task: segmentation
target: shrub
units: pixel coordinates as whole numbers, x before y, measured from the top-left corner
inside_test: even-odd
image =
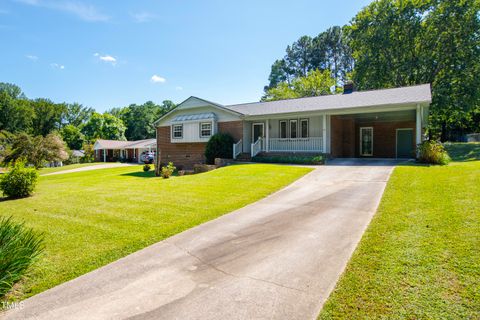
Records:
[[[3,195],[9,197],[13,198],[17,198],[26,197],[32,194],[36,184],[38,177],[38,172],[33,168],[26,168],[24,161],[17,161],[10,170],[1,177],[0,184],[0,188],[3,192]]]
[[[255,157],[252,159],[254,162],[269,163],[277,163],[292,164],[296,164],[317,165],[324,164],[324,158],[320,154],[315,156],[265,156]]]
[[[150,164],[145,164],[143,167],[143,171],[146,172],[150,171],[151,169],[151,168]]]
[[[161,170],[161,174],[162,178],[167,179],[172,175],[176,168],[175,167],[172,162],[169,162],[168,165],[164,166],[162,166]]]
[[[431,140],[427,140],[422,142],[422,143],[418,145],[418,161],[424,163],[445,165],[449,163],[451,160],[447,152],[444,147],[440,142]]]
[[[0,218],[0,297],[2,297],[11,289],[14,284],[20,280],[27,270],[37,257],[43,250],[43,236],[35,233],[30,229],[21,224],[14,223],[11,218]]]
[[[209,140],[206,146],[205,154],[206,160],[208,164],[214,164],[215,158],[232,158],[234,140],[232,136],[228,134],[222,133],[217,133],[212,136]]]

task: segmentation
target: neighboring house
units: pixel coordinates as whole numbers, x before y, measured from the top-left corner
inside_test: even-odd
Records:
[[[344,94],[293,99],[268,102],[261,102],[230,105],[223,105],[195,97],[188,98],[154,123],[157,129],[157,147],[160,164],[172,161],[175,165],[190,168],[196,163],[205,162],[204,153],[206,144],[212,134],[219,132],[230,133],[236,141],[232,157],[273,153],[291,154],[296,153],[320,153],[335,157],[413,158],[415,154],[415,146],[423,140],[422,133],[427,121],[431,95],[430,84],[416,86],[378,90],[354,92],[347,87]]]
[[[156,152],[156,139],[149,139],[133,141],[128,141],[106,140],[99,139],[94,143],[95,161],[107,162],[118,161],[136,162],[140,163],[142,153],[149,152]]]

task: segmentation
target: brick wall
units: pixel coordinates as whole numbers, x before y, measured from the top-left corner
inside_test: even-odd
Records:
[[[355,157],[355,122],[353,118],[347,118],[343,119],[338,116],[331,116],[331,155],[334,157]]]
[[[159,150],[160,163],[164,164],[172,161],[176,167],[183,167],[183,169],[192,169],[194,164],[205,163],[205,159],[204,155],[206,143],[171,143],[171,136],[170,138],[171,131],[170,126],[165,126],[161,127],[157,127],[157,150]],[[243,125],[242,121],[233,121],[229,122],[218,122],[218,132],[227,133],[231,134],[235,141],[242,139],[243,133]]]
[[[219,122],[218,125],[218,131],[224,133],[228,133],[234,138],[235,142],[237,142],[241,139],[243,138],[243,122],[241,121],[231,121],[229,122]]]
[[[415,149],[415,121],[402,121],[399,122],[356,123],[355,138],[356,141],[360,141],[360,127],[373,127],[373,157],[384,158],[396,158],[396,129],[405,128],[409,128],[413,129],[412,142],[412,148]],[[358,157],[360,153],[360,147],[358,142],[355,149],[355,153]]]
[[[331,153],[333,157],[360,157],[360,148],[359,144],[360,138],[360,127],[373,127],[373,157],[384,158],[394,158],[396,155],[396,129],[403,128],[412,128],[413,132],[412,147],[415,148],[415,121],[376,122],[359,122],[352,118],[342,118],[338,116],[331,116],[331,132],[332,136],[331,145]]]

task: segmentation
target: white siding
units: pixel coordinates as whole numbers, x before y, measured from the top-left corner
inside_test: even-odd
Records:
[[[207,122],[212,123],[212,135],[216,133],[217,127],[215,122],[211,120],[207,120],[203,121],[193,121],[181,123],[174,123],[183,125],[183,138],[173,138],[173,134],[171,131],[171,142],[174,143],[201,142],[208,142],[210,137],[200,138],[200,123],[205,123]],[[172,130],[172,127],[169,128]]]

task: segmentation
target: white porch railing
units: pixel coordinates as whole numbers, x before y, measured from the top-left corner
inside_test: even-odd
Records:
[[[262,149],[263,144],[262,141],[263,140],[260,136],[256,142],[251,144],[251,157],[253,157],[255,156],[262,151],[263,147]]]
[[[283,139],[277,138],[269,139],[269,151],[276,152],[324,152],[323,145],[323,141],[322,137],[310,137],[308,138],[289,138]]]
[[[238,155],[242,152],[243,148],[243,142],[241,138],[237,143],[233,144],[233,159],[236,159]]]

